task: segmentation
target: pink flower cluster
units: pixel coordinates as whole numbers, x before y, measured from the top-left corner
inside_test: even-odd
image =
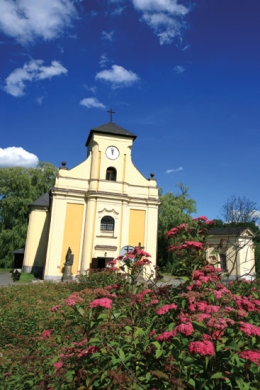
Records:
[[[213,356],[215,354],[214,347],[213,343],[212,342],[208,340],[203,340],[205,341],[195,341],[190,343],[189,346],[189,350],[191,354],[198,354],[202,356],[206,356],[207,355]]]
[[[199,217],[191,219],[194,221],[203,222],[207,225],[211,225],[215,224],[215,221],[213,220],[207,220],[209,219],[205,216],[201,216]]]
[[[78,302],[82,302],[84,300],[78,295],[76,294],[78,293],[74,293],[70,295],[65,301],[67,306],[75,306]]]
[[[136,260],[133,264],[133,267],[144,266],[152,263],[149,259],[145,258],[144,259],[137,261]]]
[[[209,219],[205,216],[201,216],[194,218],[191,220],[196,221],[200,221],[205,222]]]
[[[50,336],[53,330],[51,329],[47,329],[49,330],[44,330],[41,335],[42,339],[43,338],[51,337]]]
[[[156,337],[156,340],[161,341],[167,341],[174,337],[178,333],[184,334],[185,336],[189,336],[194,333],[194,329],[191,322],[187,323],[183,323],[178,325],[171,331],[166,331]]]
[[[184,223],[180,225],[169,230],[166,234],[168,238],[170,238],[175,235],[181,230],[185,229],[186,230],[190,231],[194,228],[188,227],[190,226],[186,223]]]
[[[63,364],[62,362],[57,362],[52,365],[55,367],[56,371],[60,370],[62,368]]]
[[[179,250],[190,249],[203,250],[203,251],[206,249],[202,246],[204,245],[200,242],[194,241],[186,241],[181,245],[172,245],[168,248],[169,252],[171,250]]]
[[[176,309],[177,307],[177,305],[173,303],[174,304],[167,304],[159,308],[156,313],[159,315],[162,315],[173,309]]]
[[[91,308],[102,307],[110,309],[112,308],[112,300],[108,298],[101,298],[99,299],[95,299],[91,302],[89,303],[89,307]]]
[[[244,350],[246,351],[244,351],[240,353],[240,357],[243,357],[241,358],[249,360],[259,366],[260,366],[260,351]]]
[[[113,284],[115,285],[109,285],[104,287],[105,290],[118,289],[119,287],[119,285],[117,284]]]
[[[62,305],[56,305],[51,308],[51,312],[55,312],[58,311],[61,306]]]
[[[106,263],[107,266],[111,266],[112,264],[112,266],[116,264],[117,262],[117,260],[115,259],[112,260]]]
[[[258,327],[252,324],[241,321],[239,322],[240,326],[239,329],[244,333],[249,336],[253,335],[256,336],[260,336],[260,327]]]
[[[152,292],[152,290],[148,289],[143,290],[141,293],[135,295],[135,299],[139,302],[142,302],[144,296]]]
[[[255,312],[260,312],[258,305],[259,305],[257,300],[248,299],[247,297],[243,297],[236,295],[234,295],[234,300],[239,309],[245,310],[248,312],[252,312],[257,311]]]

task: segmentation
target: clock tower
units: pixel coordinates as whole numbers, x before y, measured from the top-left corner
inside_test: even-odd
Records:
[[[124,248],[140,246],[152,255],[152,266],[156,264],[158,216],[158,189],[153,175],[148,179],[144,177],[132,163],[131,152],[136,136],[111,121],[104,125],[91,129],[86,144],[88,151],[86,160],[70,170],[63,166],[60,170],[55,183],[55,187],[51,190],[49,206],[45,223],[40,222],[38,232],[38,246],[45,245],[47,249],[44,256],[40,261],[44,269],[44,279],[60,279],[68,248],[70,248],[74,256],[72,271],[74,275],[79,271],[83,272],[89,268],[104,268],[107,262],[124,252]],[[34,262],[37,249],[35,243],[35,229],[33,237],[29,233],[31,229],[29,222],[24,264],[28,271]],[[41,240],[41,230],[45,224],[48,224],[48,238],[44,244]],[[34,207],[29,218],[35,222]]]

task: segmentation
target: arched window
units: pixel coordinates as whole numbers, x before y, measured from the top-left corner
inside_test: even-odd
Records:
[[[106,173],[106,180],[115,181],[116,181],[116,177],[117,173],[116,169],[113,167],[108,167]]]
[[[104,216],[101,220],[101,222],[100,229],[104,231],[114,231],[114,219],[112,217],[108,216]]]

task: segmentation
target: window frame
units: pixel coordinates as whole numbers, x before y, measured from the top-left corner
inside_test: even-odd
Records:
[[[100,224],[100,230],[104,232],[114,232],[115,222],[114,218],[110,216],[106,215],[107,216],[102,217]],[[106,219],[108,220],[105,220]]]
[[[116,181],[117,176],[117,172],[116,168],[110,166],[110,167],[107,168],[106,173],[106,180],[111,181]]]

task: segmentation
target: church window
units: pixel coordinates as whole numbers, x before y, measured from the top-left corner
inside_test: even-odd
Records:
[[[109,167],[108,169],[107,167],[106,176],[106,180],[115,181],[116,181],[116,177],[117,173],[116,169],[113,167]]]
[[[101,222],[100,229],[106,231],[114,231],[114,219],[112,217],[108,216],[104,216],[101,220]]]

